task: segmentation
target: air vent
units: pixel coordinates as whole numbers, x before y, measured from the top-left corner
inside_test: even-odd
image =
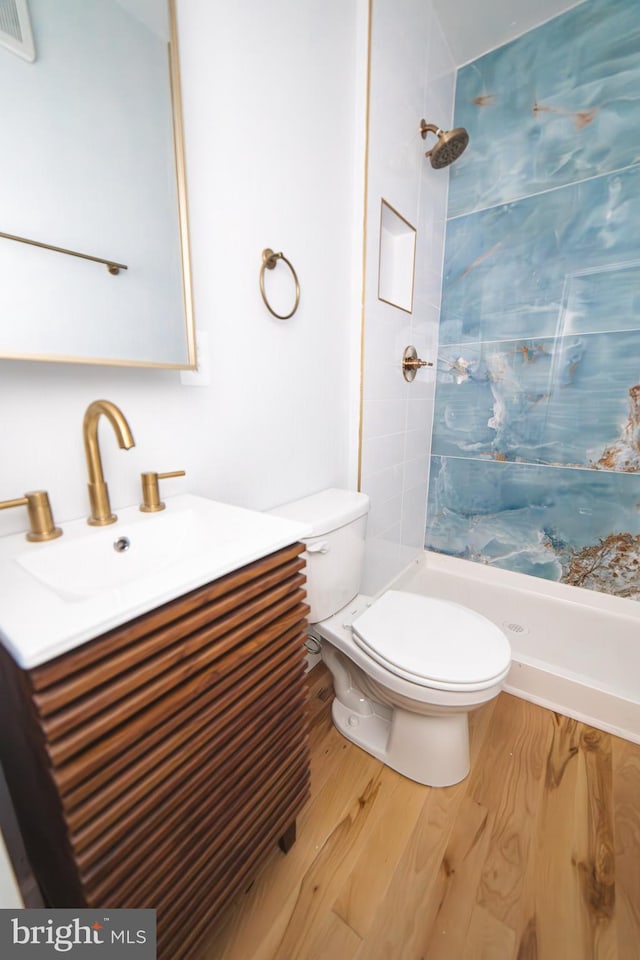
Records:
[[[27,4],[27,0],[0,0],[0,45],[28,61],[33,62],[36,58],[35,49]]]

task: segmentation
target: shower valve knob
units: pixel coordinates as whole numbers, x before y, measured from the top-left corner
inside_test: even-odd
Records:
[[[433,366],[433,362],[420,359],[414,346],[408,346],[403,353],[402,368],[404,378],[409,382],[413,381],[419,368],[427,366]]]

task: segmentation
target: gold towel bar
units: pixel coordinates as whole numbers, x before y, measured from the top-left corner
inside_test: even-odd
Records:
[[[85,254],[56,246],[18,236],[0,232],[0,237],[69,255],[106,265],[108,272],[112,275],[117,275],[121,269],[128,269],[127,265],[113,261]]]
[[[298,278],[295,270],[290,261],[286,258],[282,252],[276,253],[271,248],[265,248],[262,252],[262,266],[260,272],[260,288],[262,297],[265,304],[272,315],[279,319],[289,319],[296,311],[298,307],[300,299],[300,288]],[[264,273],[265,269],[271,270],[275,268],[278,259],[283,260],[289,268],[293,276],[295,283],[295,302],[293,308],[289,313],[282,315],[275,312],[269,303],[266,295],[264,283]]]

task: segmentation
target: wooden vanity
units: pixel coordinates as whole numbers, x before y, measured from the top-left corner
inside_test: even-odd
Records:
[[[295,840],[295,822],[309,789],[304,646],[306,615],[303,546],[295,543],[199,588],[36,668],[24,670],[0,647],[0,710],[2,726],[2,761],[32,866],[50,907],[151,907],[157,910],[159,959],[168,960],[197,956],[199,945],[229,899],[248,882],[276,841],[286,850]]]

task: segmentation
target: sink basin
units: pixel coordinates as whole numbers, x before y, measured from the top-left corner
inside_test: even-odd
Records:
[[[93,527],[92,535],[69,541],[56,541],[48,550],[26,551],[17,556],[17,563],[40,582],[53,590],[62,598],[73,601],[131,584],[141,578],[152,576],[167,566],[178,566],[186,561],[188,552],[198,548],[203,533],[196,522],[197,511],[188,508],[167,514],[159,514],[152,523],[136,519],[97,530]]]
[[[195,524],[195,510],[182,510],[168,515],[160,514],[153,523],[131,522],[101,529],[92,536],[69,542],[58,541],[48,550],[22,553],[15,559],[27,572],[65,599],[76,600],[129,584],[142,577],[152,576],[165,567],[182,563],[198,538],[198,529]]]
[[[167,510],[153,514],[140,512],[136,506],[118,510],[118,522],[103,528],[89,527],[84,519],[63,524],[64,538],[46,543],[27,543],[23,534],[0,538],[0,577],[3,584],[3,600],[0,612],[0,638],[21,666],[29,668],[46,661],[134,617],[304,537],[310,532],[303,524],[195,496],[183,495],[166,498]]]

